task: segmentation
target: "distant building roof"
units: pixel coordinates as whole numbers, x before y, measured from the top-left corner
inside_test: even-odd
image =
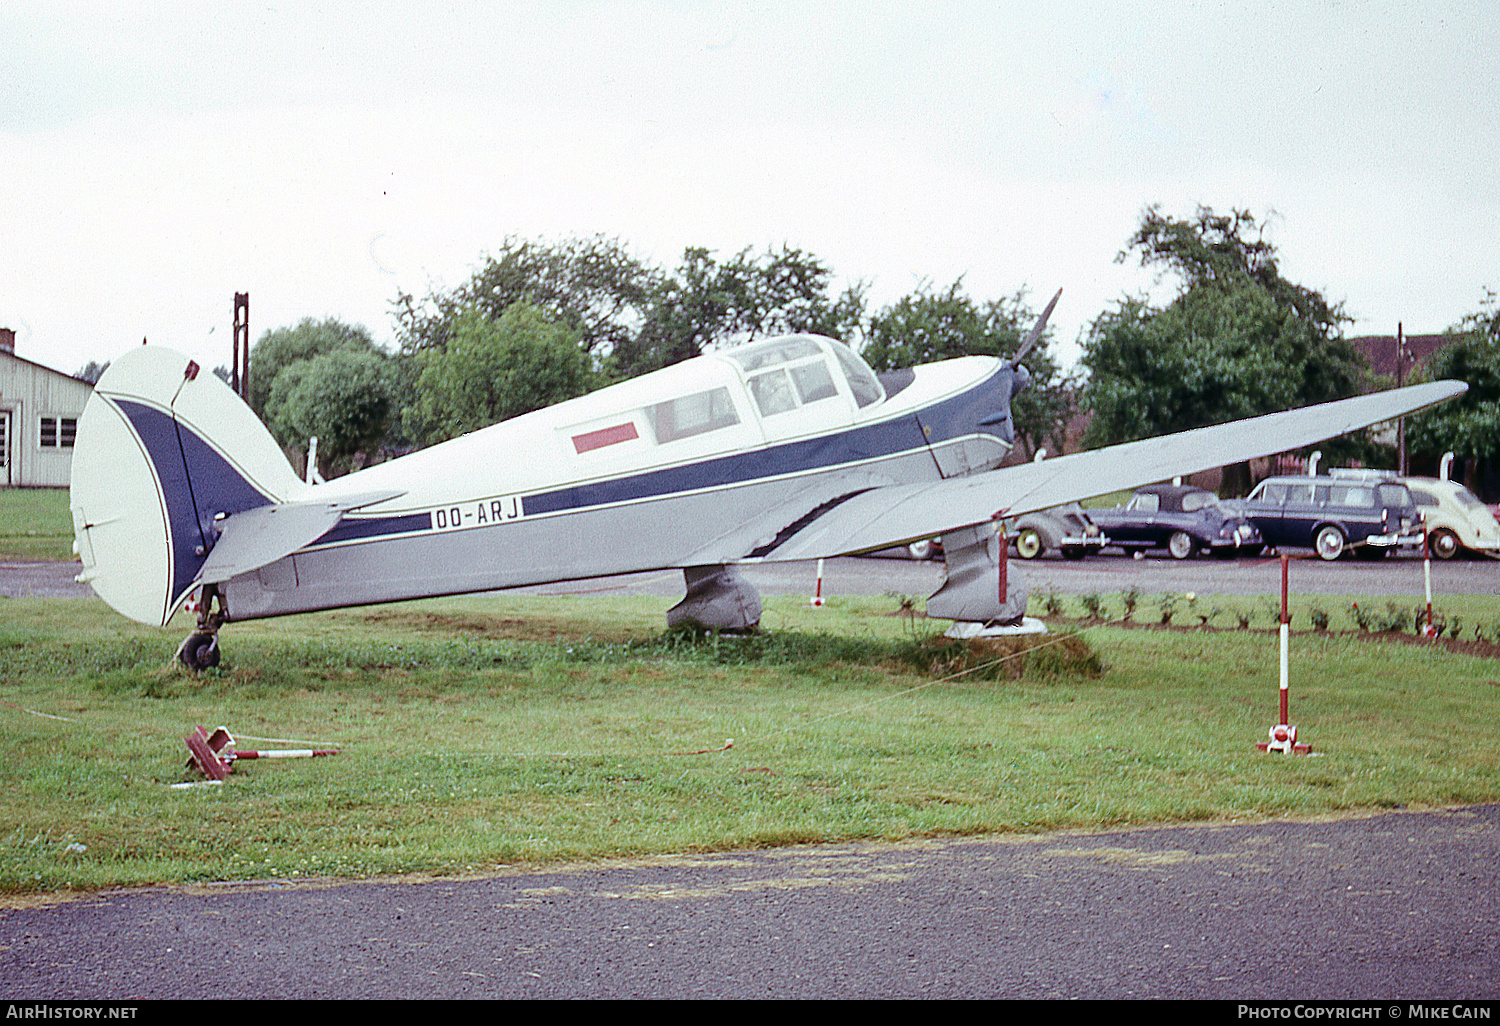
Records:
[[[1392,378],[1396,378],[1397,342],[1396,336],[1362,336],[1346,340],[1361,354],[1376,374]],[[1406,377],[1425,362],[1433,353],[1455,340],[1455,336],[1444,334],[1404,335],[1404,344],[1408,359]]]

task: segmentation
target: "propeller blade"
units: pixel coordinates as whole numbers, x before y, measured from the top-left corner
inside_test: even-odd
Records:
[[[1010,365],[1013,369],[1020,365],[1022,360],[1040,338],[1051,314],[1061,295],[1062,289],[1060,288],[1041,314],[1036,324],[1023,341],[1017,352],[1011,360]]]

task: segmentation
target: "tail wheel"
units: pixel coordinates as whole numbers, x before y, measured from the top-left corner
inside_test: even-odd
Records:
[[[1463,547],[1455,533],[1448,528],[1441,528],[1431,533],[1429,537],[1429,545],[1432,555],[1441,560],[1450,560],[1459,555]]]
[[[1337,560],[1343,553],[1345,548],[1345,537],[1340,529],[1328,524],[1319,530],[1315,538],[1315,550],[1320,558],[1327,561]]]
[[[1038,532],[1032,528],[1023,528],[1019,534],[1016,541],[1017,554],[1020,558],[1029,560],[1039,558],[1046,549]]]
[[[1191,536],[1185,532],[1177,531],[1170,536],[1167,548],[1172,558],[1179,560],[1188,559],[1193,553],[1195,544]]]

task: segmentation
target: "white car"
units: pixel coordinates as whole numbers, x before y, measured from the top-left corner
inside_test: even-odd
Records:
[[[1500,524],[1487,506],[1463,485],[1454,481],[1429,478],[1406,478],[1405,482],[1426,522],[1432,556],[1442,560],[1453,559],[1465,550],[1500,554]]]

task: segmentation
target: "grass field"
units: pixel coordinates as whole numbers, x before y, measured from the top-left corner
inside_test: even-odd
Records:
[[[1082,632],[1105,664],[1099,676],[1062,673],[1035,656],[1022,679],[937,679],[917,645],[934,625],[896,615],[895,599],[836,599],[822,611],[795,599],[768,599],[763,635],[747,640],[662,634],[660,598],[521,597],[438,600],[230,626],[223,667],[197,678],[173,667],[172,653],[185,628],[166,632],[129,624],[96,601],[0,600],[0,889],[15,894],[157,882],[483,872],[508,864],[861,839],[888,839],[1291,815],[1500,800],[1500,666],[1485,658],[1347,633],[1294,635],[1292,716],[1318,757],[1264,756],[1253,747],[1274,720],[1277,692],[1276,638],[1267,630],[1147,630],[1098,625]],[[243,763],[224,785],[172,790],[185,776],[183,738],[195,724],[228,726],[247,747],[286,747],[248,735],[342,746],[344,753],[328,759]],[[1469,596],[1453,609],[1476,623],[1500,621],[1500,600]],[[1062,611],[1080,627],[1077,598]]]
[[[66,489],[11,489],[0,489],[0,561],[69,561],[75,558],[72,551],[73,529]]]

